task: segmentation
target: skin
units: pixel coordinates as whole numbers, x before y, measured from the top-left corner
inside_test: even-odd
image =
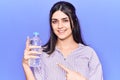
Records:
[[[65,58],[67,58],[67,57],[74,49],[78,48],[79,44],[78,46],[78,43],[75,42],[72,35],[72,31],[71,29],[69,17],[67,15],[60,11],[57,11],[53,14],[52,19],[52,28],[54,32],[58,38],[57,37],[57,42],[56,47],[58,47]],[[39,52],[34,51],[30,51],[30,49],[35,48],[42,48],[38,46],[30,46],[30,40],[28,36],[26,43],[26,47],[24,52],[23,63],[22,61],[24,71],[26,76],[26,80],[35,80],[34,76],[28,64],[28,60],[31,58],[37,58],[39,57],[32,55],[35,54],[41,54],[40,50]],[[77,72],[73,71],[69,69],[63,65],[62,64],[58,64],[59,67],[63,69],[66,73],[66,80],[87,80],[84,76]]]
[[[54,32],[58,38],[58,41],[62,40],[60,41],[62,41],[68,38],[72,38],[70,39],[74,38],[72,37],[72,33],[70,25],[70,22],[68,16],[64,14],[64,13],[60,11],[56,11],[53,15],[52,18],[52,28]],[[58,15],[59,15],[59,16],[58,17]]]

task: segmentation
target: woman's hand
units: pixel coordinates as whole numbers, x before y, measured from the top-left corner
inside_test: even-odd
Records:
[[[67,68],[61,64],[58,64],[58,66],[60,66],[65,72],[66,70],[66,80],[87,80],[84,76],[77,72],[71,70]]]
[[[35,56],[41,54],[42,52],[42,50],[40,46],[31,46],[30,43],[30,38],[28,37],[27,36],[26,47],[24,51],[23,64],[24,65],[28,65],[28,60],[32,58],[39,58],[39,56]],[[31,50],[35,48],[38,48],[40,50],[38,51],[33,51]]]
[[[35,78],[31,69],[28,63],[28,60],[32,58],[40,58],[37,56],[35,55],[41,54],[41,51],[34,51],[32,51],[32,49],[37,48],[39,49],[40,47],[40,50],[41,50],[41,47],[39,46],[30,46],[30,40],[28,36],[27,38],[25,51],[24,49],[24,55],[22,63],[24,71],[26,76],[26,80],[35,80]]]

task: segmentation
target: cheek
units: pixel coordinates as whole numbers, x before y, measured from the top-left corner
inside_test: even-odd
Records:
[[[56,26],[54,25],[52,25],[53,32],[55,33],[56,31]]]
[[[64,22],[64,26],[67,28],[71,28],[71,26],[69,22],[65,23]]]

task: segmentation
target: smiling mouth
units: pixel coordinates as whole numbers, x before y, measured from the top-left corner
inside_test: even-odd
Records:
[[[58,30],[58,33],[62,34],[67,30]]]

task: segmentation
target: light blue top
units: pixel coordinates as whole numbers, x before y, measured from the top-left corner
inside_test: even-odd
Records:
[[[100,62],[96,54],[96,53],[91,47],[82,45],[83,44],[79,44],[79,47],[73,51],[70,55],[65,58],[64,57],[60,51],[60,50],[56,48],[54,52],[50,55],[49,55],[45,53],[44,52],[41,56],[41,58],[43,62],[41,67],[42,71],[40,71],[40,67],[36,68],[32,68],[35,70],[33,70],[36,80],[41,80],[40,77],[41,72],[44,77],[44,79],[42,80],[66,80],[66,72],[60,68],[57,64],[60,63],[64,65],[66,67],[72,70],[76,71],[80,73],[87,78],[89,79],[87,80],[103,80],[102,67]]]

